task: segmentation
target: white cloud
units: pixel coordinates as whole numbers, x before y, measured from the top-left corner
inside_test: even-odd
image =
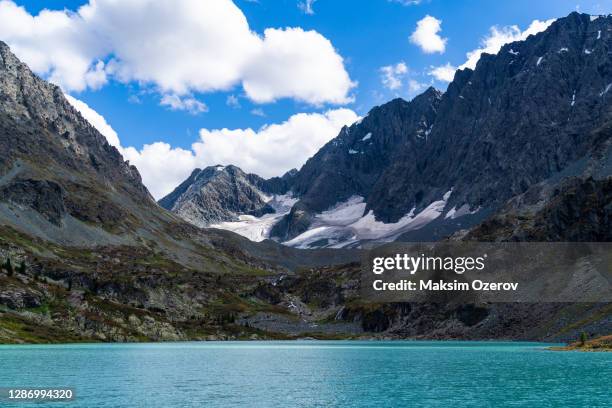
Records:
[[[489,35],[484,38],[481,42],[481,47],[466,53],[467,61],[459,67],[460,69],[467,68],[474,69],[482,53],[497,54],[503,45],[515,41],[525,40],[529,35],[536,34],[543,31],[555,21],[555,19],[545,20],[547,21],[534,20],[524,32],[516,25],[501,27],[494,26],[490,28]]]
[[[0,0],[0,37],[36,72],[47,77],[68,92],[101,87],[111,77],[124,82],[134,81],[157,88],[163,94],[187,95],[193,92],[210,92],[229,89],[242,84],[248,96],[259,103],[287,97],[314,104],[329,103],[344,103],[350,100],[349,92],[354,85],[345,69],[342,59],[327,39],[315,31],[304,31],[298,28],[266,29],[262,37],[252,31],[244,14],[231,0],[178,0],[172,1],[138,0],[92,0],[75,11],[43,11],[34,17],[10,0]]]
[[[202,102],[192,97],[182,97],[176,94],[167,94],[162,96],[160,103],[163,106],[168,106],[172,110],[183,110],[188,112],[193,115],[208,111],[208,107]]]
[[[309,15],[313,15],[314,13],[313,5],[318,0],[304,0],[298,2],[298,8],[304,12],[304,13]]]
[[[193,144],[192,148],[200,166],[219,164],[225,165],[234,164],[249,172],[253,172],[264,177],[270,177],[280,175],[292,168],[301,167],[307,159],[316,153],[320,147],[336,136],[344,125],[349,125],[359,119],[358,115],[351,110],[342,108],[320,113],[300,113],[292,115],[288,120],[279,124],[266,125],[258,130],[248,129],[201,129],[200,134],[201,140]],[[240,151],[240,155],[236,155],[236,151]]]
[[[428,74],[432,76],[439,81],[450,82],[453,80],[455,72],[457,69],[457,67],[453,66],[449,63],[446,63],[445,65],[434,67],[432,67]]]
[[[109,144],[118,148],[120,147],[120,141],[117,133],[106,121],[104,117],[91,108],[85,103],[65,93],[65,96],[71,105],[95,128],[106,138]]]
[[[78,26],[69,14],[62,12],[41,11],[37,16],[32,16],[23,8],[10,1],[0,1],[0,39],[8,43],[16,54],[29,65],[32,70],[40,74],[47,76],[54,82],[63,84],[65,89],[74,90],[81,90],[86,87],[97,88],[106,81],[106,77],[97,60],[97,56],[105,52],[105,46],[94,38],[90,33]],[[71,35],[71,31],[79,34]]]
[[[193,151],[175,147],[174,149],[170,144],[163,142],[155,142],[155,143],[144,145],[141,150],[131,147],[125,148],[120,150],[124,158],[137,167],[142,177],[143,182],[155,199],[159,199],[168,194],[190,175],[189,174],[198,166],[198,158],[194,155]]]
[[[200,139],[191,145],[191,149],[176,148],[165,142],[157,142],[145,145],[139,150],[133,147],[121,147],[117,134],[103,117],[81,101],[67,95],[69,102],[95,127],[106,137],[110,144],[118,148],[124,158],[137,167],[145,184],[153,196],[158,199],[169,193],[191,173],[194,168],[220,164],[234,164],[249,172],[253,172],[265,178],[280,175],[292,168],[299,167],[326,143],[338,134],[342,126],[351,124],[360,118],[353,110],[342,108],[330,110],[324,113],[300,113],[292,115],[288,120],[279,124],[269,124],[257,130],[249,129],[200,129]]]
[[[417,22],[417,27],[410,37],[410,41],[421,48],[424,53],[443,53],[445,50],[447,38],[443,38],[437,33],[441,31],[441,25],[442,21],[427,14],[424,18]]]
[[[390,90],[396,90],[402,87],[402,80],[404,76],[408,73],[408,69],[407,65],[403,62],[398,63],[393,65],[384,66],[380,68],[381,77],[381,81],[384,87]]]
[[[300,28],[287,28],[285,29],[265,29],[263,41],[258,53],[250,62],[244,73],[243,86],[248,97],[258,103],[271,102],[279,98],[288,97],[317,105],[329,102],[336,104],[343,104],[353,101],[348,93],[356,84],[352,82],[344,68],[342,56],[338,55],[330,41],[315,31],[305,31]]]

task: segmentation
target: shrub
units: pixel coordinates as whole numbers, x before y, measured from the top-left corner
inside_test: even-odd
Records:
[[[7,272],[8,276],[13,276],[14,271],[10,258],[7,258],[5,264],[4,262],[3,269],[5,269]]]

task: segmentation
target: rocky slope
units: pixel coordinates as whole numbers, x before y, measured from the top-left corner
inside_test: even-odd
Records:
[[[496,211],[509,199],[593,156],[595,146],[610,135],[599,130],[609,126],[612,116],[612,16],[595,16],[573,13],[556,21],[546,30],[525,40],[504,45],[497,55],[483,55],[474,69],[459,70],[444,95],[431,88],[410,102],[397,99],[374,109],[361,121],[343,129],[337,137],[328,143],[293,176],[280,192],[291,191],[300,201],[270,229],[270,237],[290,245],[302,247],[354,245],[370,241],[411,240],[435,240],[477,224]]]

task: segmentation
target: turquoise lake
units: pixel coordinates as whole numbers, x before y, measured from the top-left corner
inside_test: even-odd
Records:
[[[549,345],[538,343],[475,342],[435,342],[299,341],[295,342],[200,342],[148,344],[102,344],[23,346],[0,346],[0,387],[69,387],[75,390],[76,398],[70,402],[37,403],[0,401],[2,407],[262,407],[464,407],[513,406],[588,407],[609,406],[612,402],[612,353],[555,352],[544,349]]]

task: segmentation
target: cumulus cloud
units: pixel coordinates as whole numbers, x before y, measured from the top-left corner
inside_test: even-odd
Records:
[[[256,57],[252,58],[244,73],[243,86],[247,96],[257,103],[271,102],[279,98],[288,97],[317,105],[327,102],[342,104],[353,101],[348,92],[354,85],[343,66],[343,59],[335,50],[330,41],[315,31],[305,31],[300,28],[287,28],[285,29],[265,29],[263,41]]]
[[[121,152],[124,158],[137,167],[145,184],[153,196],[158,199],[169,193],[192,172],[194,168],[220,164],[226,165],[233,164],[248,172],[252,172],[264,177],[281,175],[292,168],[299,167],[321,147],[338,134],[342,126],[351,124],[360,118],[350,109],[340,108],[327,111],[323,113],[300,113],[292,115],[286,122],[266,125],[259,129],[201,129],[197,140],[193,143],[190,149],[174,147],[164,141],[144,145],[140,150],[133,147],[122,147],[118,135],[102,116],[82,102],[67,95],[69,102]]]
[[[402,80],[404,76],[408,73],[408,69],[407,65],[403,62],[398,63],[393,65],[384,66],[380,68],[381,77],[381,81],[384,87],[390,90],[396,90],[402,87]]]
[[[253,172],[264,177],[270,177],[282,174],[292,168],[301,167],[307,159],[316,153],[320,147],[336,136],[344,125],[349,125],[359,119],[358,115],[351,110],[342,108],[327,111],[323,113],[300,113],[292,115],[287,121],[277,124],[272,124],[264,126],[258,130],[250,129],[216,129],[212,130],[200,129],[200,140],[192,145],[193,152],[201,165],[234,164],[249,172]],[[240,151],[240,155],[236,155],[236,151]]]
[[[410,41],[421,48],[424,53],[443,53],[445,50],[447,38],[443,38],[438,34],[441,30],[441,25],[442,21],[427,14],[424,18],[417,22],[417,27],[410,37]]]
[[[248,97],[258,102],[268,102],[287,97],[313,104],[330,103],[340,104],[350,100],[349,93],[354,84],[345,69],[342,58],[327,39],[315,31],[305,31],[298,28],[267,29],[262,36],[252,31],[244,14],[231,0],[178,0],[174,1],[136,0],[91,0],[76,11],[41,11],[36,17],[10,0],[0,0],[0,37],[8,43],[17,55],[35,71],[61,86],[65,91],[76,91],[103,86],[110,77],[125,82],[135,81],[156,87],[162,94],[183,96],[195,92],[209,92],[229,89],[242,84]]]
[[[193,151],[172,146],[165,142],[156,142],[154,143],[145,145],[139,150],[133,147],[122,148],[120,151],[125,159],[137,167],[142,177],[143,182],[155,199],[157,200],[163,197],[169,193],[188,177],[191,172],[199,165],[198,160]]]
[[[161,106],[168,106],[172,110],[183,110],[188,112],[193,115],[208,111],[208,107],[202,102],[192,97],[182,97],[176,94],[168,94],[163,96],[160,102]]]
[[[481,47],[466,53],[467,61],[460,66],[459,69],[467,68],[474,69],[480,57],[484,53],[493,54],[497,54],[503,45],[511,42],[524,40],[530,35],[539,33],[549,27],[556,19],[545,20],[547,21],[534,20],[524,32],[516,25],[501,27],[494,26],[490,28],[490,32],[481,42]]]
[[[97,41],[94,35],[83,29],[81,22],[77,27],[73,18],[68,13],[43,10],[36,16],[32,16],[23,8],[10,1],[0,1],[0,38],[11,46],[12,50],[36,72],[48,76],[53,82],[63,84],[65,89],[74,90],[81,90],[87,87],[96,88],[106,83],[106,76],[104,70],[104,62],[100,66],[97,56],[104,53],[106,49],[105,44]],[[71,35],[70,31],[79,35]]]
[[[453,80],[455,72],[457,69],[457,67],[453,66],[449,63],[436,67],[432,67],[428,74],[432,76],[439,81],[450,82]]]

